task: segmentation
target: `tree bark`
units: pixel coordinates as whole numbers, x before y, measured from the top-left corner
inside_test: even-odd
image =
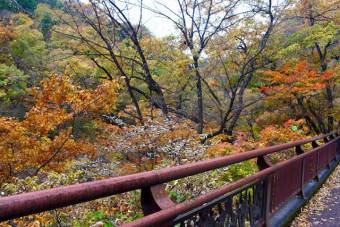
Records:
[[[203,100],[201,76],[199,72],[198,58],[196,57],[194,57],[194,62],[196,78],[197,82],[196,81],[197,97],[197,107],[198,125],[197,132],[198,134],[202,134],[203,130]]]

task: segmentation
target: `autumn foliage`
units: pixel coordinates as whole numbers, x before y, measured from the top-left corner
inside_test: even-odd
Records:
[[[261,1],[189,1],[174,1],[183,12],[157,1],[151,12],[156,14],[150,21],[166,16],[168,24],[164,23],[163,33],[167,26],[176,26],[177,33],[161,37],[148,27],[144,10],[131,11],[130,1],[74,1],[47,0],[26,1],[0,1],[0,49],[0,197],[32,191],[75,184],[168,167],[245,152],[256,149],[303,139],[340,129],[339,3],[335,0]],[[140,190],[18,219],[4,224],[23,226],[90,226],[101,222],[106,226],[118,225],[141,217]],[[256,159],[247,161],[168,183],[165,189],[172,200],[178,203],[245,177],[258,171]],[[267,156],[276,164],[297,154],[292,149]],[[147,1],[142,6],[148,8]],[[140,18],[138,22],[130,18]]]
[[[285,65],[281,70],[277,71],[269,71],[265,72],[265,80],[268,81],[268,85],[260,87],[260,91],[262,91],[265,95],[272,96],[267,99],[273,101],[279,98],[293,98],[298,95],[311,95],[316,92],[324,88],[328,85],[328,82],[332,75],[332,72],[322,73],[318,73],[316,69],[310,69],[307,63],[301,61],[293,65]]]
[[[92,92],[73,84],[71,79],[66,76],[50,76],[50,78],[41,82],[43,86],[31,89],[29,93],[32,97],[28,100],[32,105],[30,111],[26,113],[24,121],[9,117],[4,117],[0,118],[0,171],[2,180],[15,176],[28,169],[33,173],[37,173],[42,167],[46,166],[50,169],[62,171],[62,163],[71,158],[81,155],[94,155],[95,150],[92,144],[84,139],[74,139],[73,134],[75,119],[80,118],[90,120],[92,116],[101,112],[112,110],[114,107],[119,85],[113,81],[105,81]]]

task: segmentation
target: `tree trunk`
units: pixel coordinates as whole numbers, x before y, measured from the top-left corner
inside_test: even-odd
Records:
[[[197,57],[194,57],[194,63],[196,76],[197,84],[196,82],[197,94],[197,106],[198,124],[197,133],[200,134],[202,134],[203,130],[203,104],[202,91],[202,87],[201,76],[199,72],[198,59]]]
[[[331,88],[329,84],[329,81],[326,81],[328,84],[326,88],[326,96],[328,108],[328,124],[327,131],[329,132],[333,131],[334,125],[334,119],[331,112],[334,108],[333,101],[333,96]],[[315,46],[317,50],[320,60],[322,72],[325,72],[327,69],[327,63],[325,62],[327,51],[327,50],[330,46],[331,43],[329,42],[325,45],[323,53],[322,52],[320,47],[318,43],[315,43]]]

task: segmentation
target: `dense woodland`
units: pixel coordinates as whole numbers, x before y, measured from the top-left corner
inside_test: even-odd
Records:
[[[91,0],[0,0],[0,197],[21,193],[158,169],[241,152],[315,136],[340,129],[339,0],[323,0],[178,0],[176,9],[169,8],[165,1]],[[99,222],[110,227],[142,217],[139,199],[139,191],[124,194],[9,221],[0,225],[9,226],[23,225],[88,226]],[[255,159],[221,169],[169,183],[166,190],[173,201],[180,202],[258,171]],[[175,29],[172,36],[156,37],[143,22],[145,14],[166,18]],[[288,151],[270,157],[275,163],[294,154]]]

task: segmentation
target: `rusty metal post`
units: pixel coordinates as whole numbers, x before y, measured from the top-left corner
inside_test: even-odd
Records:
[[[152,214],[175,205],[168,196],[165,190],[166,186],[165,184],[158,184],[160,185],[155,185],[145,188],[142,189],[141,196],[141,201],[142,209],[145,217],[146,216]],[[169,226],[172,226],[172,220],[171,222],[164,223],[161,225],[165,227]]]
[[[266,168],[273,166],[273,165],[270,160],[267,156],[268,155],[263,155],[265,156],[259,156],[257,159],[257,165],[260,171]]]
[[[340,154],[340,139],[337,139],[335,142],[335,150],[336,154]],[[336,137],[340,136],[339,135],[338,133]]]
[[[269,227],[270,227],[270,214],[271,192],[272,182],[272,178],[274,174],[272,174],[268,176],[265,182],[265,193],[264,210],[264,226]]]
[[[305,153],[305,150],[300,146],[302,145],[299,145],[295,147],[295,153],[298,155]]]
[[[326,146],[328,147],[328,168],[331,168],[330,161],[331,163],[330,156],[330,145]]]
[[[312,146],[313,148],[317,148],[319,145],[315,142],[317,141],[312,141]]]
[[[302,161],[302,165],[301,169],[302,167],[301,174],[301,196],[305,199],[306,197],[304,191],[304,183],[305,167],[305,158],[303,158]]]
[[[269,227],[270,225],[269,221],[270,219],[270,205],[271,199],[270,201],[271,194],[271,190],[272,178],[273,174],[272,174],[268,176],[265,181],[265,188],[264,199],[265,197],[264,206],[264,226]],[[265,156],[259,156],[257,159],[257,164],[260,171],[273,166],[273,165],[267,155],[263,155]]]
[[[319,149],[317,152],[317,157],[316,172],[316,177],[317,181],[320,181],[319,172],[319,158],[320,154],[319,153]]]

